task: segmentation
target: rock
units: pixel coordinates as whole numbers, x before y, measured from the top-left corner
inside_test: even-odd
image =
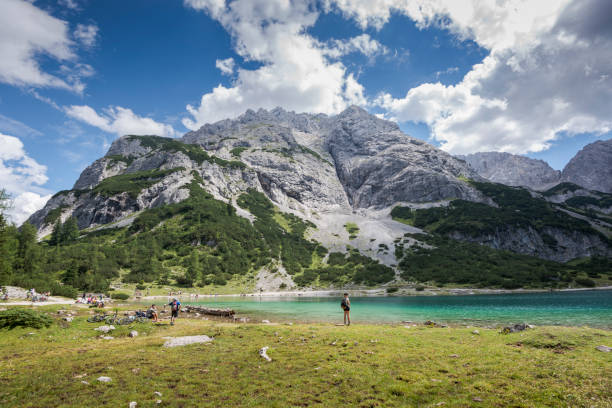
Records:
[[[528,328],[526,324],[516,324],[512,326],[507,326],[502,329],[501,333],[505,334],[518,332],[526,330]]]
[[[73,321],[73,317],[67,316],[66,316],[62,318],[62,320],[67,322],[71,322]]]
[[[267,354],[267,350],[270,348],[267,346],[263,347],[259,350],[259,355],[263,358],[269,362],[271,362],[272,361],[270,357]]]
[[[82,380],[81,383],[85,385],[89,385],[89,382],[88,382],[84,380]]]
[[[609,347],[604,345],[600,345],[596,347],[597,350],[603,352],[610,352],[612,351],[612,347]]]
[[[471,333],[475,335],[479,335],[480,334],[479,330],[476,329],[471,332]]]
[[[136,408],[137,406],[137,402],[133,401],[129,403],[129,408]]]
[[[527,324],[527,328],[531,329],[535,328],[535,325]]]
[[[479,397],[473,397],[473,401],[478,402],[483,402],[483,399]]]
[[[87,373],[83,373],[83,374],[74,375],[73,378],[78,379],[83,378],[87,376]]]
[[[112,336],[101,336],[102,339],[107,340],[111,340],[115,338]]]
[[[193,336],[185,336],[181,337],[169,338],[163,345],[163,347],[169,348],[194,344],[208,343],[213,341],[215,339],[204,335],[197,335]]]
[[[161,397],[162,397],[162,393],[158,391],[156,391],[155,390],[154,395]]]
[[[448,357],[455,358],[459,358],[459,355],[456,354],[452,354]]]
[[[158,405],[162,403],[162,400],[158,399],[157,401],[156,399],[156,404],[158,404]]]
[[[109,377],[105,376],[101,376],[97,378],[97,381],[107,383],[112,381],[113,380]]]
[[[115,327],[112,325],[105,325],[98,327],[93,330],[104,332],[102,333],[107,333],[113,330],[115,330]]]
[[[269,324],[271,322],[268,320],[264,320],[266,319],[262,320],[262,324],[263,323]]]
[[[136,330],[132,330],[128,335],[129,337],[133,338],[138,336],[138,332]]]

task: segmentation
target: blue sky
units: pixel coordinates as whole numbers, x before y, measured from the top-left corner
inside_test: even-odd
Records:
[[[610,8],[604,0],[573,1],[559,0],[537,5],[519,0],[492,1],[356,0],[295,1],[283,0],[104,0],[70,0],[46,1],[4,0],[0,3],[0,132],[4,146],[0,148],[0,184],[15,197],[14,219],[18,222],[43,205],[51,193],[71,187],[84,167],[104,154],[112,140],[125,133],[158,134],[176,137],[207,122],[238,115],[249,108],[281,106],[291,110],[336,114],[353,103],[398,122],[404,131],[455,154],[496,150],[522,154],[546,160],[559,170],[582,146],[595,140],[610,138],[612,102],[611,34],[605,25],[592,23]]]

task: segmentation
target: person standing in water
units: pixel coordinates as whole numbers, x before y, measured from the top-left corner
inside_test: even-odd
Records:
[[[341,303],[341,307],[344,311],[344,324],[346,325],[350,325],[350,302],[348,293],[344,293],[344,295],[343,299]]]

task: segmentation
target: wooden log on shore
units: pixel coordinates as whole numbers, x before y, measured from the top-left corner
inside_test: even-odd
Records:
[[[208,308],[199,306],[185,306],[183,310],[187,313],[191,313],[191,312],[204,314],[205,315],[209,315],[227,317],[231,317],[235,315],[235,310],[227,308],[225,309]]]

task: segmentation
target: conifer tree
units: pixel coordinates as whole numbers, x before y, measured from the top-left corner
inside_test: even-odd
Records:
[[[60,219],[58,219],[55,224],[53,228],[51,236],[49,242],[50,245],[55,246],[60,245],[63,234],[63,231],[62,224]]]
[[[79,229],[75,218],[70,216],[62,226],[62,231],[61,235],[62,237],[61,242],[66,243],[73,242],[77,240],[79,236]]]

